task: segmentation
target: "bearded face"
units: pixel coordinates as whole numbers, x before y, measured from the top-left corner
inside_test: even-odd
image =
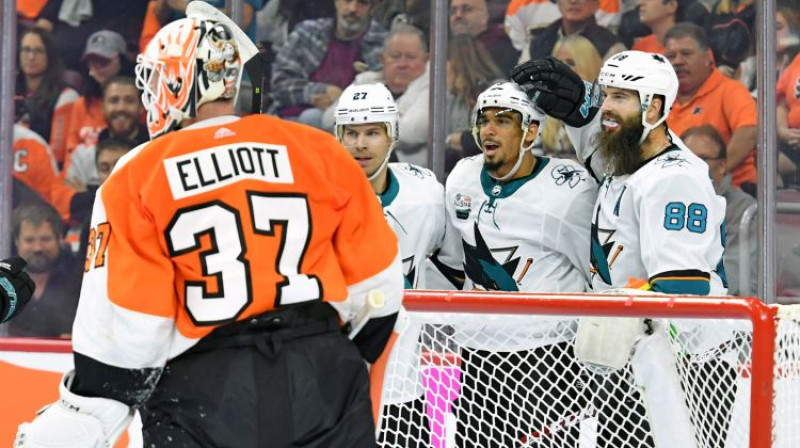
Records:
[[[617,175],[633,174],[640,166],[643,161],[642,156],[642,150],[639,141],[644,131],[644,127],[641,121],[641,115],[633,114],[626,117],[622,117],[612,111],[603,111],[602,117],[604,124],[602,131],[597,135],[600,153],[608,162],[608,174]],[[606,127],[605,123],[613,123],[617,126]]]

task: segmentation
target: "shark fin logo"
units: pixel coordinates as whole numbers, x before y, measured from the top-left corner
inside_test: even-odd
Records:
[[[465,273],[475,284],[488,290],[509,291],[519,291],[517,283],[514,279],[513,275],[517,268],[520,258],[514,258],[502,264],[495,259],[491,251],[485,241],[476,223],[474,226],[475,240],[475,247],[462,240],[464,249],[465,263]]]
[[[612,229],[600,229],[597,224],[593,223],[591,227],[591,238],[590,261],[591,265],[590,272],[592,276],[599,275],[602,281],[606,284],[611,285],[611,277],[610,270],[617,258],[623,250],[623,245],[618,245],[612,239],[616,231]]]
[[[415,285],[416,273],[416,267],[414,263],[415,258],[413,255],[402,260],[403,272],[404,270],[405,289],[414,289]]]

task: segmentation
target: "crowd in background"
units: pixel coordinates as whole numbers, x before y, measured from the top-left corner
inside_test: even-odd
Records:
[[[17,0],[18,60],[15,97],[13,250],[29,262],[28,269],[37,285],[36,294],[25,314],[0,328],[0,334],[15,336],[68,337],[79,296],[81,276],[87,253],[88,224],[95,193],[124,153],[148,140],[143,107],[134,79],[135,57],[164,24],[183,16],[188,0],[131,0],[123,1],[63,0]],[[673,64],[680,82],[678,97],[667,125],[707,162],[718,193],[728,199],[726,266],[731,283],[730,294],[738,294],[739,224],[745,211],[754,204],[757,180],[756,157],[755,0],[450,0],[447,69],[447,121],[433,124],[446,127],[446,171],[462,158],[481,153],[471,134],[477,95],[520,62],[552,56],[572,67],[583,79],[594,81],[604,60],[622,50],[633,49],[661,54]],[[428,165],[429,87],[429,45],[431,0],[243,0],[243,29],[257,43],[266,66],[262,79],[247,79],[244,84],[263,86],[262,110],[332,132],[336,103],[343,90],[352,83],[384,83],[395,97],[400,113],[401,138],[394,156],[398,161]],[[777,42],[777,131],[779,139],[778,187],[790,191],[800,185],[797,167],[800,158],[800,6],[797,1],[779,0],[775,19]],[[576,158],[561,122],[548,118],[534,149],[539,155]],[[800,282],[789,268],[778,293],[789,294]],[[753,225],[750,264],[755,268],[755,229]],[[800,250],[790,248],[787,257],[800,258]],[[225,0],[208,1],[223,9]]]

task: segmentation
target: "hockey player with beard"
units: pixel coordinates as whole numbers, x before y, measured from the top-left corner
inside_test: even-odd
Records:
[[[662,55],[635,51],[626,51],[613,56],[604,64],[595,85],[583,81],[571,69],[554,58],[526,62],[512,70],[512,77],[547,114],[565,121],[568,134],[581,159],[600,183],[599,194],[592,214],[591,251],[592,288],[597,292],[625,287],[631,277],[644,279],[653,291],[674,294],[722,295],[727,292],[723,263],[725,200],[715,194],[706,163],[696,156],[667,127],[665,122],[677,95],[678,79],[671,65]],[[656,373],[637,377],[645,393],[645,403],[660,403],[648,409],[653,439],[643,442],[650,446],[694,446],[681,391],[676,388],[675,366],[661,330],[640,338],[637,348],[648,345],[651,351],[637,350],[631,360],[634,371]],[[619,322],[608,320],[605,326],[599,321],[593,336],[611,335],[608,341],[615,341],[614,333],[619,331]],[[605,349],[626,351],[631,348],[612,343]],[[686,322],[685,334],[699,329]]]
[[[406,289],[429,289],[426,280],[426,259],[441,246],[445,228],[444,189],[429,169],[406,163],[389,163],[389,159],[399,140],[399,113],[392,94],[384,84],[350,85],[342,94],[335,108],[335,133],[338,139],[360,165],[382,205],[385,218],[396,234],[399,243]],[[401,310],[397,321],[392,350],[387,349],[371,369],[373,408],[377,411],[379,404],[383,404],[382,420],[377,440],[382,447],[412,448],[416,446],[429,446],[429,425],[425,409],[424,391],[413,367],[420,365],[419,338],[421,326]],[[393,384],[391,388],[383,389],[384,380]]]
[[[466,271],[464,290],[546,292],[585,292],[588,287],[588,253],[590,212],[596,196],[596,183],[582,166],[572,161],[536,156],[530,150],[546,119],[516,84],[507,81],[494,84],[478,96],[473,136],[483,153],[460,161],[448,177],[445,192],[447,226],[444,246],[437,259],[437,263],[453,270]],[[456,438],[458,446],[504,447],[517,446],[554,424],[562,417],[578,412],[576,398],[565,388],[557,386],[548,375],[552,366],[561,363],[564,382],[576,382],[576,366],[567,346],[575,320],[521,316],[475,315],[460,329],[462,390],[455,406],[458,425]],[[547,413],[546,407],[559,407],[563,413]],[[516,323],[518,332],[508,333],[510,322]],[[506,423],[493,416],[508,415]]]

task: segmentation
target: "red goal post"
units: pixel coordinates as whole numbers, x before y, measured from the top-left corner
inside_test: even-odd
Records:
[[[687,411],[689,430],[699,448],[713,445],[757,448],[800,446],[798,429],[780,435],[785,441],[773,446],[776,434],[800,421],[800,315],[797,307],[765,305],[756,299],[693,296],[406,291],[404,305],[409,312],[412,331],[403,345],[402,334],[386,368],[381,403],[379,446],[386,447],[406,445],[445,447],[470,445],[507,446],[512,439],[515,446],[551,446],[548,437],[575,437],[575,442],[556,442],[575,447],[637,446],[633,439],[624,442],[622,433],[641,426],[639,437],[655,442],[670,427],[658,422],[659,407],[648,401],[632,361],[620,373],[598,375],[572,358],[577,318],[593,316],[647,318],[664,324],[653,324],[673,346],[671,363],[675,364],[683,396]],[[423,406],[399,411],[388,405],[405,392],[425,389]],[[537,381],[553,382],[559,394],[577,384],[573,397],[544,399],[529,395],[549,395],[548,390],[539,388]],[[531,348],[518,345],[527,330],[545,322],[550,329],[531,331]],[[587,375],[599,378],[589,398],[586,392]],[[781,395],[786,396],[780,420],[772,419]],[[499,315],[534,316],[537,320],[530,324]],[[562,412],[560,418],[537,416],[541,407],[547,407],[547,413]],[[637,389],[644,404],[636,404],[626,389]],[[521,410],[510,411],[496,404],[506,399]],[[724,341],[718,345],[688,340],[688,334],[701,340]],[[718,385],[696,386],[710,375]],[[464,367],[467,346],[473,373]],[[726,325],[736,326],[740,323],[749,329],[730,331]],[[776,377],[786,383],[776,396]],[[442,377],[449,365],[449,383],[443,386]],[[449,425],[436,414],[441,411],[449,414]],[[720,326],[726,336],[709,336]],[[629,413],[635,422],[618,424]],[[508,361],[509,352],[526,354]],[[735,373],[718,373],[733,364]],[[430,410],[446,401],[446,410]],[[645,350],[641,338],[634,352]],[[417,347],[403,355],[404,345]],[[609,408],[623,407],[622,416]],[[781,322],[789,326],[778,336]],[[749,386],[749,401],[741,397]],[[742,443],[730,442],[741,433]],[[537,345],[535,338],[551,338]],[[537,401],[528,411],[525,402]],[[574,375],[563,375],[564,370],[574,370]],[[506,389],[511,397],[501,397]],[[694,345],[706,347],[691,351]],[[517,377],[507,371],[520,371]],[[534,379],[525,375],[533,370]]]

